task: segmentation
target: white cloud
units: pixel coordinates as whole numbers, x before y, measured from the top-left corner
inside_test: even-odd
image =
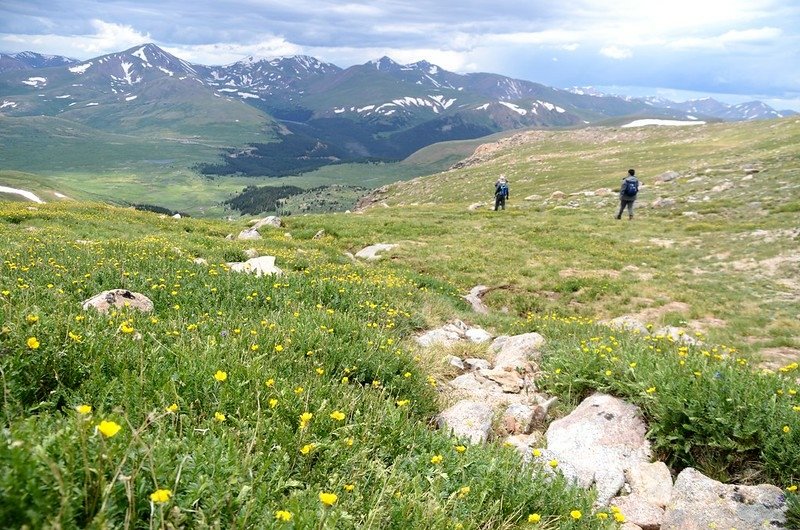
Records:
[[[599,53],[610,58],[620,60],[630,58],[633,54],[631,50],[626,48],[621,48],[615,45],[612,45],[601,48]]]
[[[783,33],[781,29],[772,27],[763,27],[757,29],[735,30],[731,30],[719,35],[704,37],[697,37],[681,39],[671,42],[669,46],[675,49],[715,49],[720,50],[732,46],[743,44],[773,43],[779,39]]]

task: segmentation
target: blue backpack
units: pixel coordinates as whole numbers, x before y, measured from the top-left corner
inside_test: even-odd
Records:
[[[624,196],[632,197],[638,194],[639,180],[625,180],[625,186],[623,192]]]
[[[500,183],[497,187],[496,192],[496,196],[507,198],[509,194],[509,189],[507,183]]]

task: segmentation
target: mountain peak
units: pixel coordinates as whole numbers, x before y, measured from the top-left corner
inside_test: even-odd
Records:
[[[396,62],[392,59],[387,56],[383,56],[376,60],[370,61],[367,64],[375,66],[377,70],[383,71],[387,71],[394,70],[400,67],[399,63]]]

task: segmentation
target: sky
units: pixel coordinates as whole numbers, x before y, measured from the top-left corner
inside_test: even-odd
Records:
[[[0,5],[0,51],[8,53],[26,51],[65,56],[83,60],[150,42],[187,61],[208,65],[226,65],[251,56],[267,58],[306,54],[344,68],[386,56],[404,64],[424,60],[456,73],[491,72],[560,88],[593,86],[625,96],[660,95],[678,101],[710,95],[729,104],[758,99],[776,108],[800,110],[800,0],[372,0],[368,2],[350,0],[1,0]]]

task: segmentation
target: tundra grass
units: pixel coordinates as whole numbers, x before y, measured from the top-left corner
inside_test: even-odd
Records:
[[[520,528],[535,523],[542,528],[613,528],[616,524],[593,515],[591,494],[577,490],[535,468],[525,469],[512,449],[493,445],[468,447],[429,426],[437,407],[434,363],[408,347],[407,337],[423,324],[418,310],[431,300],[458,300],[448,285],[389,267],[357,267],[327,244],[286,239],[281,232],[247,245],[275,256],[286,274],[271,279],[231,273],[224,260],[241,256],[245,243],[226,240],[227,223],[180,219],[98,205],[50,204],[33,207],[3,202],[0,217],[3,254],[0,281],[0,378],[3,388],[0,458],[0,526],[82,528],[120,527],[359,528]],[[125,307],[105,315],[81,308],[81,302],[102,290],[120,287],[148,295],[156,308],[147,315]]]

